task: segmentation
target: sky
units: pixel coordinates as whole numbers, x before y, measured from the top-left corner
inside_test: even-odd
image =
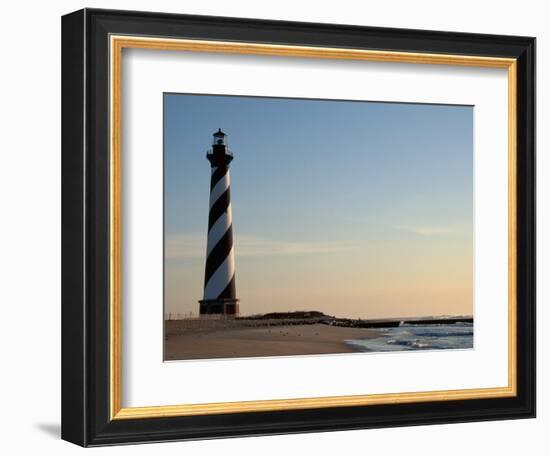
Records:
[[[198,299],[202,300],[209,202],[210,165],[205,156],[219,127],[226,133],[234,158],[230,168],[237,292],[242,315],[277,311],[318,310],[327,314],[352,318],[377,318],[473,314],[473,106],[461,106],[179,94],[164,94],[165,278],[165,314],[197,315]]]

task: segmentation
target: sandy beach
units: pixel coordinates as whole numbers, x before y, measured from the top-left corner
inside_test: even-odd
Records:
[[[299,355],[348,353],[357,352],[356,348],[345,343],[348,339],[365,339],[377,336],[373,331],[365,328],[351,328],[331,326],[325,324],[277,325],[250,326],[237,321],[233,322],[213,321],[207,322],[195,321],[176,320],[165,322],[165,360],[207,359],[218,358]]]

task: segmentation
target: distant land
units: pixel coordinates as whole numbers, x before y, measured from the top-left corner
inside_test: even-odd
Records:
[[[473,316],[437,316],[417,317],[378,319],[357,319],[343,318],[327,315],[319,311],[295,311],[293,312],[275,312],[257,315],[235,317],[239,320],[253,320],[257,321],[268,320],[280,320],[292,322],[297,322],[294,324],[310,324],[313,322],[332,325],[348,327],[369,328],[396,327],[401,324],[416,325],[432,325],[462,323],[473,323]]]

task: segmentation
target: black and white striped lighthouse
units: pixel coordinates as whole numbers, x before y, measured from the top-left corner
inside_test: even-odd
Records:
[[[208,223],[208,230],[204,290],[203,299],[199,301],[200,307],[200,315],[218,314],[223,315],[237,315],[239,311],[238,300],[236,296],[234,252],[232,230],[232,216],[230,192],[230,178],[229,165],[233,158],[232,152],[228,149],[227,140],[227,135],[219,129],[213,136],[213,144],[206,156],[211,165],[210,204]]]

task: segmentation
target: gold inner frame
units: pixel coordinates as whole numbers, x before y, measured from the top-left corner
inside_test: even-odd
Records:
[[[334,48],[212,41],[111,35],[110,41],[110,261],[110,419],[125,419],[167,417],[229,413],[304,409],[453,400],[509,397],[517,395],[517,341],[516,328],[517,306],[516,272],[517,262],[516,239],[516,179],[517,59],[476,56],[397,52]],[[508,69],[508,291],[508,385],[504,387],[381,394],[285,399],[162,406],[132,407],[122,407],[121,337],[122,275],[121,237],[122,233],[122,179],[121,110],[122,80],[121,76],[122,52],[126,48],[153,49],[153,50],[265,55],[325,59],[354,60],[479,67]]]

